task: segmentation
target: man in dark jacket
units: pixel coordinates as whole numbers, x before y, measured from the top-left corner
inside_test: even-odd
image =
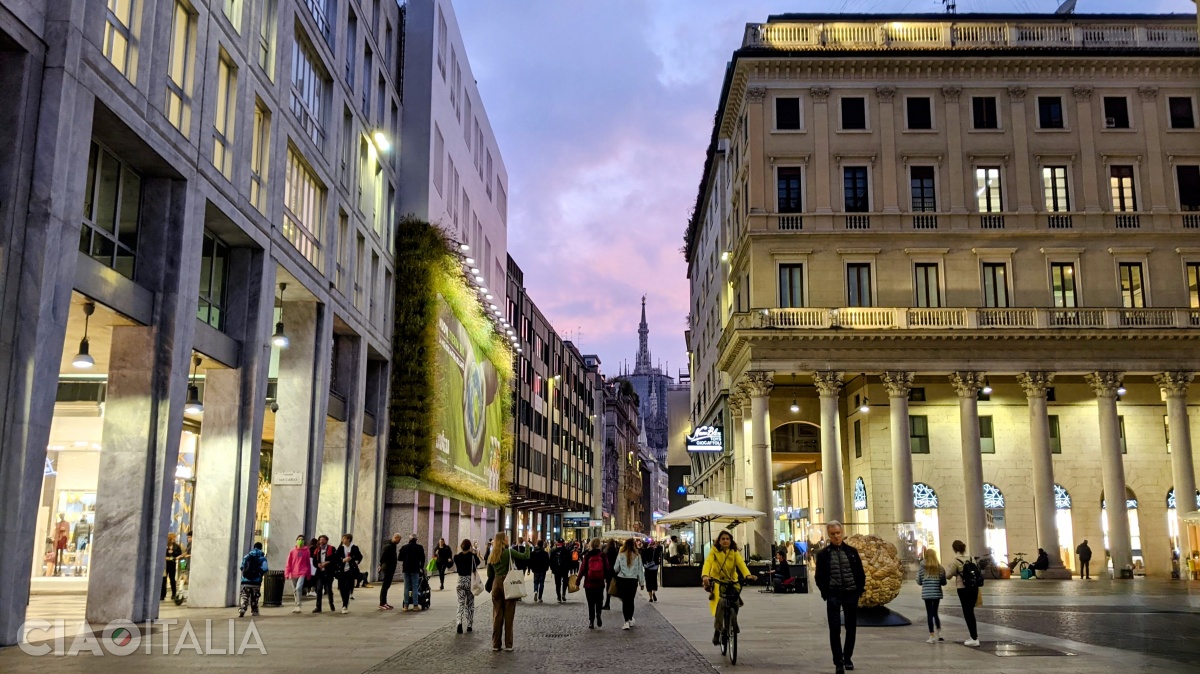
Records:
[[[316,570],[315,582],[317,602],[313,612],[322,612],[322,601],[323,595],[328,595],[329,610],[334,612],[333,581],[340,565],[336,558],[336,549],[328,544],[329,540],[326,535],[320,535],[318,539],[318,545],[312,552],[312,563]]]
[[[383,546],[380,558],[380,563],[377,569],[377,576],[380,580],[382,585],[381,589],[379,610],[391,610],[395,609],[387,601],[387,595],[395,574],[398,560],[398,546],[402,537],[397,533]]]
[[[570,553],[560,537],[550,554],[550,569],[554,577],[556,598],[559,603],[565,602],[568,594],[568,575],[570,571]]]
[[[1092,557],[1092,551],[1086,539],[1077,547],[1076,552],[1079,558],[1080,564],[1080,575],[1081,579],[1090,579],[1090,561]]]
[[[398,557],[404,577],[404,597],[402,605],[402,611],[409,611],[410,603],[415,611],[421,611],[418,594],[420,583],[420,575],[426,564],[426,557],[424,549],[417,541],[417,536],[414,532],[410,537],[408,543],[403,546],[398,553]]]
[[[837,674],[854,669],[852,658],[856,634],[856,616],[859,597],[865,586],[865,574],[858,550],[843,542],[843,527],[838,521],[830,521],[826,526],[829,544],[817,554],[815,581],[827,606],[827,616],[832,654]],[[841,618],[843,614],[846,632],[844,648],[841,639]]]

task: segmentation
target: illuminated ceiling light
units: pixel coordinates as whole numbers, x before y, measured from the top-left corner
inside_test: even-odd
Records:
[[[725,251],[721,253],[721,258],[720,258],[722,262],[726,262],[730,260],[730,255],[729,251]]]
[[[1127,389],[1122,385],[1121,385],[1117,388],[1116,392],[1118,396],[1123,396],[1127,393]]]
[[[862,400],[862,404],[859,407],[859,412],[865,414],[869,413],[870,409],[869,402],[869,396],[865,393]],[[863,377],[869,392],[869,382],[866,378],[865,372],[863,373]]]
[[[514,335],[514,331],[512,329],[508,329],[506,332],[507,335],[512,336]]]
[[[187,399],[184,408],[185,413],[198,415],[203,413],[204,409],[199,397],[198,387],[195,382],[197,374],[197,370],[202,361],[201,356],[195,355],[193,359],[193,368],[191,380],[188,387]]]
[[[986,395],[990,395],[993,391],[993,389],[990,385],[989,379],[985,376],[984,382],[984,386],[982,387],[981,392]]]
[[[380,152],[385,153],[391,150],[391,143],[384,132],[381,130],[376,130],[373,135],[376,146]]]
[[[79,369],[91,369],[95,364],[95,359],[89,355],[89,344],[88,333],[90,316],[94,313],[95,308],[95,304],[91,302],[86,302],[83,306],[83,310],[85,317],[85,326],[84,335],[81,340],[78,353],[73,357],[72,362],[73,366]]]
[[[470,246],[468,244],[464,243],[460,243],[459,245],[459,249],[464,252],[470,250]]]
[[[476,267],[471,267],[470,270],[471,273],[476,275],[480,274],[480,269]]]
[[[489,303],[489,307],[494,310],[498,308],[494,303],[490,304]]]
[[[465,257],[464,262],[468,265],[474,265],[475,263],[475,259],[471,257]]]
[[[801,410],[795,397],[794,397],[789,409],[793,413],[797,413]]]
[[[494,313],[496,316],[500,316],[501,315],[501,311],[499,309],[495,309],[494,312]]]
[[[475,281],[481,283],[485,280],[484,279],[483,277],[479,275],[475,275],[474,278]]]
[[[485,294],[485,299],[487,300],[491,300],[493,299],[493,295],[489,294]]]
[[[287,283],[281,283],[279,300],[280,304],[280,320],[276,323],[275,331],[271,339],[271,343],[278,348],[288,348],[290,341],[286,334],[283,319],[283,301],[284,293]]]

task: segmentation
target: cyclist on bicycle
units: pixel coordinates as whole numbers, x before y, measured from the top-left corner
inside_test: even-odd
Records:
[[[716,545],[710,551],[705,561],[702,571],[702,581],[704,589],[710,592],[710,610],[714,616],[714,630],[713,645],[720,645],[720,637],[725,628],[724,621],[725,598],[718,583],[732,583],[736,590],[740,591],[742,578],[755,580],[756,576],[751,574],[729,530],[722,530],[717,537]]]

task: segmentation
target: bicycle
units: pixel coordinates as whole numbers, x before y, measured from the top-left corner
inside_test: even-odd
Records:
[[[1008,565],[1011,572],[1019,575],[1025,570],[1031,566],[1024,558],[1024,552],[1018,552],[1013,554],[1012,559]]]
[[[712,583],[716,585],[720,597],[725,600],[723,611],[723,627],[720,637],[720,645],[721,653],[729,658],[731,666],[737,663],[737,635],[739,630],[737,623],[737,617],[740,604],[740,598],[741,590],[739,586],[742,580],[739,573],[739,581],[722,581],[715,579],[711,579]],[[755,580],[756,576],[747,576],[747,580]]]

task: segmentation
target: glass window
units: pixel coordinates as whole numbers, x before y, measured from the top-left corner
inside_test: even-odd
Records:
[[[913,212],[933,212],[937,210],[934,179],[935,175],[934,166],[912,166],[910,170],[911,199]]]
[[[1194,262],[1189,262],[1186,266],[1190,308],[1200,308],[1200,263]]]
[[[777,97],[775,100],[775,118],[777,130],[800,130],[802,127],[801,122],[800,99],[797,97]]]
[[[855,458],[862,458],[862,439],[861,420],[856,418],[853,425],[854,444],[855,452]]]
[[[804,307],[803,264],[780,264],[779,269],[779,307],[783,308]]]
[[[218,330],[223,330],[225,326],[226,292],[230,248],[210,231],[205,230],[203,236],[201,270],[197,318]]]
[[[299,152],[289,146],[285,186],[283,233],[286,239],[317,268],[321,270],[321,248],[324,237],[324,215],[325,189]]]
[[[927,416],[921,415],[910,415],[909,419],[910,425],[910,450],[912,454],[930,454],[930,446]]]
[[[973,128],[978,129],[999,129],[998,121],[997,100],[995,97],[972,97]]]
[[[847,279],[847,299],[849,307],[873,307],[871,281],[871,263],[850,263],[846,265]]]
[[[932,114],[931,99],[927,97],[910,97],[906,99],[907,123],[907,128],[911,130],[927,130],[933,128],[932,121]]]
[[[1042,170],[1043,185],[1046,211],[1051,212],[1064,212],[1070,210],[1070,205],[1067,179],[1067,166],[1045,166]]]
[[[1174,97],[1168,97],[1168,103],[1170,122],[1171,128],[1180,129],[1189,129],[1196,127],[1193,106],[1193,99],[1190,97]]]
[[[232,176],[232,164],[236,105],[237,107],[237,70],[223,49],[219,49],[217,74],[218,74],[216,106],[214,120],[214,142],[212,160],[215,167],[229,180]]]
[[[1061,439],[1059,415],[1048,415],[1050,447],[1052,454],[1061,454]]]
[[[448,40],[448,27],[440,6],[437,9],[438,34],[437,55],[437,65],[444,82],[446,78],[446,60]]]
[[[1177,190],[1181,211],[1190,212],[1200,211],[1200,166],[1196,165],[1176,165]]]
[[[325,133],[325,105],[327,81],[320,59],[298,31],[293,46],[291,109],[305,132],[318,148],[323,148]]]
[[[328,5],[327,0],[303,0],[304,4],[308,7],[310,14],[317,26],[318,30],[322,35],[326,41],[332,45],[331,22],[328,15],[330,7]]]
[[[864,166],[844,167],[844,195],[845,213],[869,213],[868,168]]]
[[[265,0],[262,4],[263,10],[260,17],[258,63],[269,79],[273,80],[274,74],[275,41],[277,21],[277,8],[278,0]]]
[[[980,166],[975,169],[976,185],[976,195],[978,211],[982,213],[996,213],[1002,211],[1001,171],[999,167]]]
[[[443,136],[435,121],[435,131],[433,153],[433,183],[439,195],[444,194],[444,174],[445,148]]]
[[[1105,119],[1105,128],[1127,129],[1130,128],[1130,122],[1127,97],[1119,96],[1115,97],[1107,96],[1103,98],[1103,104]]]
[[[982,454],[995,454],[995,445],[993,421],[993,417],[989,415],[978,417],[979,424],[980,444],[980,450]]]
[[[1127,454],[1127,442],[1126,437],[1124,416],[1119,414],[1118,419],[1121,453],[1123,454]]]
[[[138,0],[107,0],[106,20],[102,48],[102,52],[123,75],[132,82],[135,80],[131,44],[133,19],[135,4]]]
[[[841,121],[843,130],[863,130],[867,129],[867,123],[865,98],[859,97],[843,97],[841,100]]]
[[[1141,263],[1131,263],[1123,262],[1118,264],[1123,307],[1130,308],[1140,308],[1145,307],[1143,270]]]
[[[982,266],[984,301],[985,307],[1005,308],[1010,306],[1009,301],[1007,281],[1007,263],[994,263],[984,262]]]
[[[935,308],[940,306],[939,265],[935,263],[916,263],[914,267],[914,287],[917,307]]]
[[[253,135],[252,139],[250,201],[261,213],[266,214],[267,201],[266,188],[269,164],[270,130],[270,113],[260,101],[256,101],[253,125]]]
[[[138,174],[123,164],[112,154],[93,142],[89,154],[84,214],[80,237],[80,252],[88,255],[102,264],[117,271],[128,278],[133,279],[140,221],[141,179]]]
[[[1110,187],[1113,212],[1131,212],[1137,210],[1133,167],[1126,165],[1120,166],[1110,166]]]
[[[1060,129],[1065,128],[1065,122],[1061,97],[1053,96],[1039,96],[1037,100],[1039,119],[1039,128],[1044,129]]]
[[[244,11],[244,7],[243,0],[224,0],[224,13],[229,20],[232,26],[236,31],[240,32],[242,18]]]
[[[1053,300],[1055,308],[1073,308],[1077,307],[1074,263],[1051,263],[1051,276]]]
[[[353,10],[349,9],[347,28],[347,35],[345,47],[346,51],[346,80],[352,92],[355,87],[356,57],[358,49],[357,43],[358,21],[357,17]]]
[[[193,46],[194,39],[193,16],[188,7],[177,0],[174,6],[171,28],[171,37],[168,66],[167,88],[165,112],[169,121],[186,136],[189,132],[191,99]]]
[[[777,208],[779,213],[802,213],[802,169],[798,167],[778,167],[777,172],[777,195],[778,203]]]

